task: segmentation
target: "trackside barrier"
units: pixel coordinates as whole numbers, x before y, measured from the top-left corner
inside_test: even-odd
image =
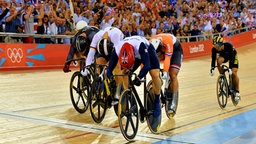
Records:
[[[184,55],[184,59],[193,58],[201,56],[209,55],[211,54],[212,44],[212,40],[203,40],[205,41],[193,42],[185,43],[181,43],[181,44],[183,48]],[[234,35],[224,37],[224,41],[232,43],[235,48],[238,48],[256,42],[256,30],[251,30],[253,31],[250,31]]]
[[[70,48],[70,44],[14,44],[0,43],[0,71],[15,70],[28,70],[49,69],[61,69],[65,62]],[[184,59],[195,58],[195,57],[204,56],[211,54],[212,44],[212,40],[204,40],[204,41],[184,43],[181,44],[183,48],[184,54]],[[246,32],[242,33],[231,36],[224,37],[224,40],[230,42],[237,48],[256,42],[256,30]]]

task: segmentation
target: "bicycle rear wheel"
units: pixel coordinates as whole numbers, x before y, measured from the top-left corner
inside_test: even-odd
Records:
[[[135,97],[134,96],[130,89],[126,89],[128,90],[123,91],[120,97],[118,105],[118,116],[119,126],[122,133],[122,134],[126,140],[131,141],[133,140],[136,135],[138,130],[139,120],[138,109]]]
[[[73,73],[73,74],[70,81],[70,93],[71,101],[73,105],[77,112],[82,113],[86,112],[86,111],[88,108],[88,99],[90,88],[90,84],[89,84],[85,81],[84,81],[83,77],[78,70],[77,72]]]
[[[104,86],[104,82],[102,82],[99,80],[94,80],[93,84],[91,85],[93,86],[90,99],[90,109],[91,115],[93,119],[96,123],[98,123],[102,122],[105,116],[107,107],[107,95]]]
[[[229,94],[229,90],[227,80],[225,76],[224,75],[220,75],[217,79],[217,90],[216,88],[217,93],[217,97],[218,103],[220,107],[220,108],[224,109],[226,107]]]
[[[146,106],[145,108],[147,112],[146,117],[147,124],[149,128],[152,133],[157,133],[159,129],[161,124],[161,120],[159,121],[155,121],[153,115],[153,111],[155,98],[155,94],[153,93],[152,82],[149,82],[147,86],[147,91],[148,91],[145,98],[146,99],[145,102],[146,102],[145,106]]]

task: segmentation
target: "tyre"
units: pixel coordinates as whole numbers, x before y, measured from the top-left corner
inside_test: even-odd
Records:
[[[78,70],[77,72],[73,73],[73,74],[70,81],[70,95],[72,104],[76,111],[80,113],[84,113],[88,109],[89,101],[88,103],[88,98],[90,90],[90,84],[89,84],[85,81],[84,81],[83,77]]]
[[[126,140],[131,141],[133,140],[136,135],[138,130],[139,123],[139,119],[137,103],[135,98],[133,94],[130,90],[131,89],[126,89],[128,90],[124,90],[120,96],[119,102],[118,105],[118,116],[119,126],[122,134]]]
[[[226,107],[229,94],[229,90],[227,80],[225,76],[224,75],[220,75],[217,79],[217,87],[216,89],[217,93],[217,97],[218,103],[220,107],[220,108],[224,109]]]
[[[96,123],[101,123],[103,120],[105,116],[107,107],[107,95],[105,90],[104,83],[99,80],[94,80],[94,81],[92,85],[92,90],[90,98],[90,109],[91,115],[93,119]]]

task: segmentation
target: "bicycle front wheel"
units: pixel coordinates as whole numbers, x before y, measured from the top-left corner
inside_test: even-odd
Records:
[[[90,84],[89,84],[85,81],[84,81],[83,77],[78,70],[77,72],[73,73],[73,74],[70,81],[70,95],[72,104],[76,111],[80,113],[85,113],[88,108],[88,97],[90,89]]]
[[[124,90],[120,96],[119,102],[118,105],[118,116],[119,126],[122,133],[122,134],[126,140],[131,141],[133,140],[136,135],[138,130],[139,120],[138,109],[135,97],[134,96],[130,89],[126,89],[128,90]]]
[[[224,75],[220,75],[217,79],[217,87],[216,89],[217,93],[217,97],[218,103],[220,107],[220,108],[224,109],[226,107],[229,94],[228,90],[229,91],[227,80],[225,76]]]

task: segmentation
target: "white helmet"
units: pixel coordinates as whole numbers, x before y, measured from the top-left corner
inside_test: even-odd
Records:
[[[154,38],[154,39],[150,40],[150,43],[153,45],[156,51],[156,52],[159,52],[162,49],[160,48],[162,44],[162,42],[160,38]],[[159,46],[160,46],[160,47]]]
[[[86,22],[82,20],[81,20],[79,21],[78,21],[76,25],[76,29],[77,31],[80,30],[85,27],[88,26],[87,22]]]

